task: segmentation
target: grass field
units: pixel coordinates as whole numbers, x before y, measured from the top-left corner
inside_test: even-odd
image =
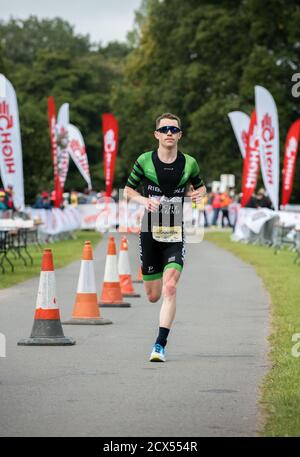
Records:
[[[292,356],[292,347],[295,346],[294,351],[300,355],[300,351],[292,340],[293,334],[300,333],[300,266],[293,263],[296,254],[289,251],[281,251],[275,256],[273,249],[261,246],[247,245],[230,241],[230,233],[226,233],[207,233],[204,238],[231,252],[254,267],[257,273],[262,279],[271,297],[271,334],[269,338],[270,350],[269,355],[272,367],[264,380],[260,402],[266,414],[266,420],[264,428],[260,434],[264,436],[300,436],[300,358]]]
[[[99,233],[91,231],[78,231],[74,232],[76,239],[42,245],[43,248],[50,248],[53,253],[54,265],[55,269],[63,267],[75,260],[80,259],[83,247],[85,241],[90,240],[93,246],[97,245],[101,238]],[[0,289],[9,287],[26,280],[34,276],[39,275],[41,266],[42,253],[43,251],[38,249],[36,246],[29,246],[28,250],[33,259],[33,265],[31,266],[28,258],[22,250],[22,254],[27,261],[28,266],[24,266],[22,259],[14,259],[13,255],[10,252],[9,257],[12,261],[15,267],[14,272],[12,272],[8,263],[4,259],[5,275],[0,270]]]

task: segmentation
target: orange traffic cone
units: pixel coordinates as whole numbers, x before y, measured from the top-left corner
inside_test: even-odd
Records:
[[[113,324],[111,320],[100,318],[100,310],[97,303],[97,296],[96,289],[92,246],[90,241],[86,241],[83,249],[80,273],[78,282],[77,293],[72,316],[71,320],[62,323],[65,324],[74,324],[97,325]]]
[[[56,299],[55,288],[55,277],[52,253],[51,249],[45,249],[43,254],[42,265],[39,284],[34,322],[30,338],[23,339],[18,342],[18,345],[47,345],[45,346],[72,345],[76,342],[71,338],[65,337],[63,331],[60,319],[60,314]]]
[[[121,240],[121,244],[118,263],[118,267],[121,289],[122,295],[126,297],[140,297],[141,295],[135,292],[132,284],[132,280],[128,252],[128,244],[127,240],[124,235]]]
[[[140,265],[138,272],[137,279],[132,281],[134,282],[132,283],[143,283],[142,269]]]
[[[129,303],[125,303],[123,300],[118,272],[117,264],[116,247],[114,237],[110,235],[109,239],[107,255],[106,260],[104,278],[104,282],[102,292],[100,299],[99,306],[106,307],[129,307],[132,305]]]

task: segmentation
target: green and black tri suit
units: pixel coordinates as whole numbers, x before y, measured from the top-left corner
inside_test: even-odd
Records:
[[[143,188],[143,195],[148,198],[155,198],[161,200],[158,213],[145,212],[142,223],[140,238],[140,255],[144,280],[152,280],[161,278],[164,271],[168,268],[174,268],[181,271],[183,267],[185,247],[183,228],[183,205],[186,186],[191,183],[195,190],[205,184],[200,177],[198,164],[194,158],[178,151],[177,157],[173,163],[164,163],[159,159],[157,151],[150,151],[140,155],[134,165],[126,185],[135,189],[141,184]]]

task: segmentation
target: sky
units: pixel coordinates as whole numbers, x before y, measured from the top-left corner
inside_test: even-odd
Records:
[[[111,41],[117,40],[123,42],[126,38],[127,32],[132,29],[134,21],[134,11],[138,9],[142,0],[0,0],[0,20],[8,21],[10,17],[25,19],[34,14],[40,18],[47,18],[60,17],[66,20],[75,27],[75,32],[84,35],[89,34],[92,42],[100,42],[104,45]]]

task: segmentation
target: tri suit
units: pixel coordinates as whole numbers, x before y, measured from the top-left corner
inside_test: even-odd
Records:
[[[157,150],[143,153],[137,159],[129,176],[126,186],[136,189],[141,183],[143,196],[160,200],[159,210],[156,214],[146,210],[143,217],[140,238],[140,256],[142,267],[143,279],[147,281],[161,278],[165,269],[174,268],[181,271],[183,267],[185,252],[185,244],[183,226],[183,205],[186,188],[189,182],[196,189],[205,185],[199,174],[199,166],[194,158],[178,151],[176,159],[171,163],[162,162],[158,156]]]

